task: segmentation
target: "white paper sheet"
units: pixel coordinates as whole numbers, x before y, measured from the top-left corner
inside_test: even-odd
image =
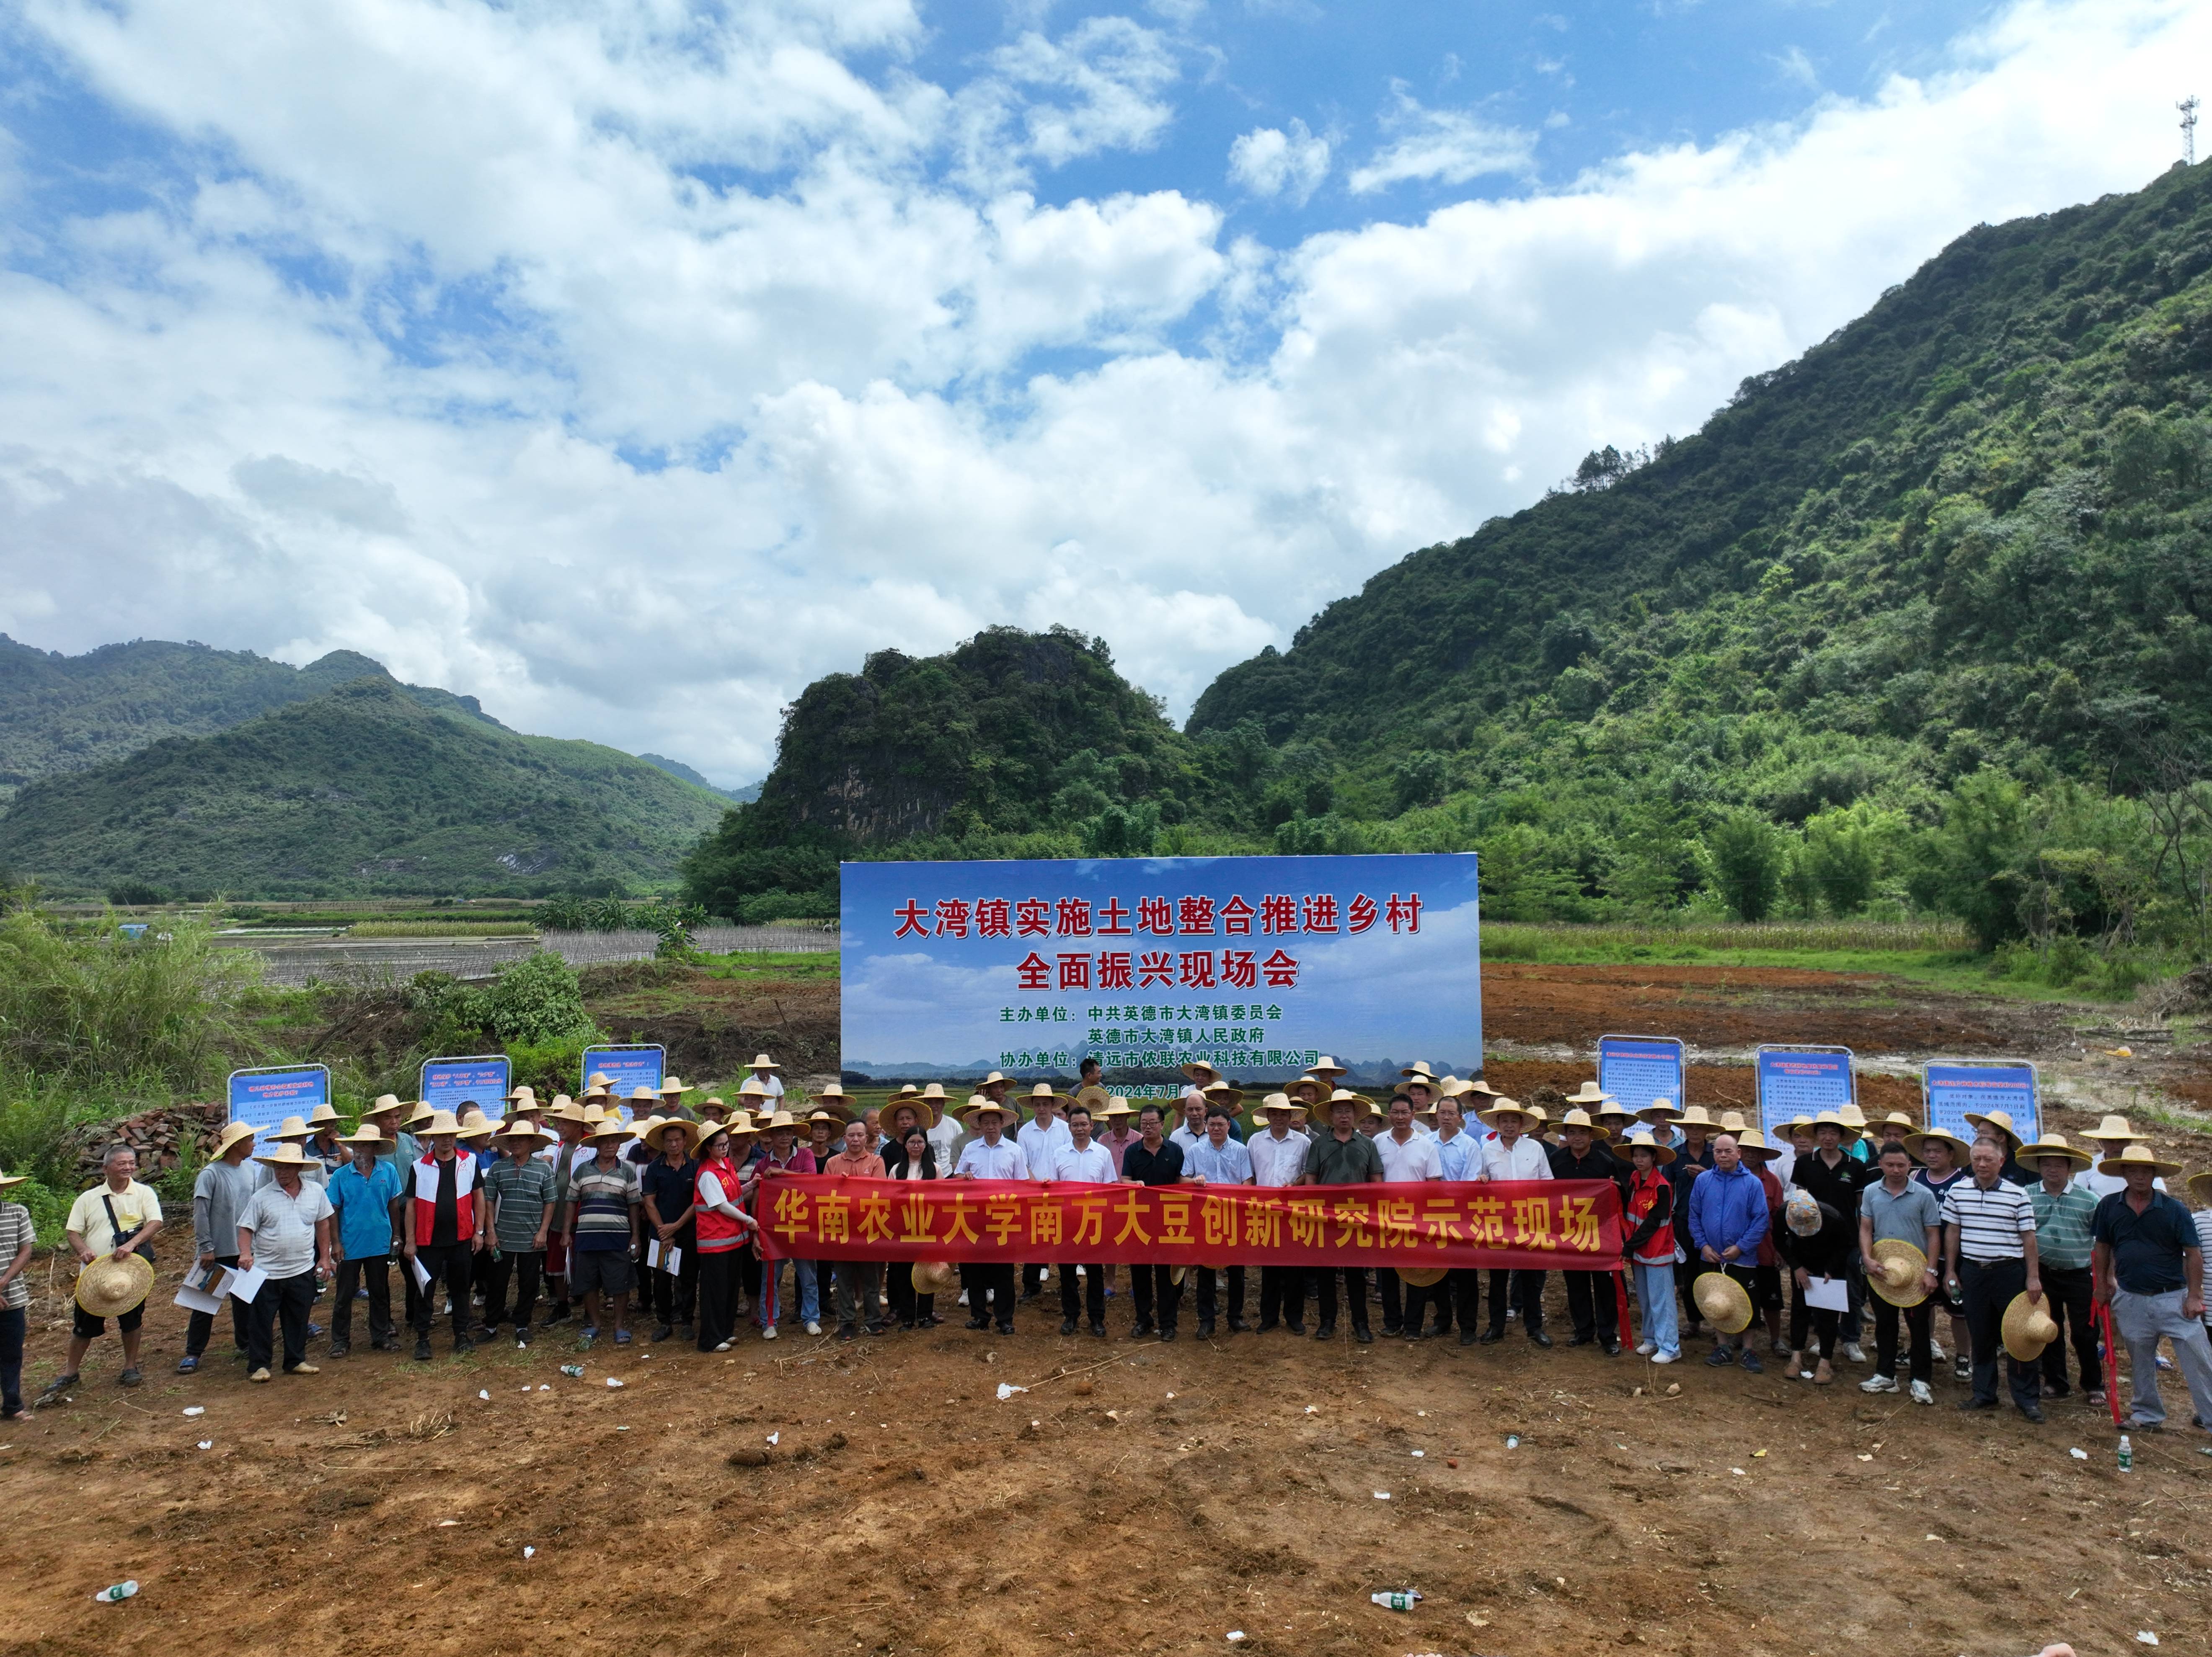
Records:
[[[419,1289],[428,1289],[432,1282],[431,1275],[417,1257],[408,1261]]]
[[[1843,1312],[1848,1312],[1848,1284],[1845,1279],[1816,1276],[1808,1277],[1805,1295],[1806,1303],[1811,1308]]]
[[[265,1272],[258,1267],[242,1272],[234,1268],[227,1272],[222,1290],[230,1296],[248,1302],[252,1302],[267,1279]]]
[[[173,1303],[191,1311],[211,1315],[222,1310],[222,1301],[219,1296],[195,1288],[189,1283],[180,1287]]]

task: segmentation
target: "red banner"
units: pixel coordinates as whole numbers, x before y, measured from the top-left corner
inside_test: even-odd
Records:
[[[1097,1263],[1621,1271],[1623,1239],[1619,1189],[1611,1181],[1437,1183],[1280,1187],[1106,1185],[944,1180],[927,1182],[784,1175],[763,1181],[757,1207],[764,1253],[808,1259],[937,1259],[971,1263]]]

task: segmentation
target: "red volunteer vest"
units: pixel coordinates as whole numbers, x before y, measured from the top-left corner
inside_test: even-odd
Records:
[[[695,1223],[697,1248],[703,1253],[726,1252],[741,1246],[745,1228],[728,1216],[707,1207],[695,1181]],[[740,1176],[732,1159],[720,1158],[702,1163],[697,1173],[702,1176],[712,1173],[720,1183],[724,1200],[736,1205]]]
[[[441,1168],[434,1153],[427,1153],[413,1166],[413,1201],[416,1241],[418,1247],[428,1247],[434,1234]],[[472,1241],[476,1229],[474,1211],[479,1170],[474,1156],[457,1153],[454,1158],[456,1240],[464,1244]]]

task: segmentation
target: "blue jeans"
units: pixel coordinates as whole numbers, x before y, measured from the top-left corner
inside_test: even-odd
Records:
[[[1642,1338],[1652,1342],[1658,1351],[1679,1358],[1680,1348],[1675,1299],[1675,1275],[1673,1263],[1650,1265],[1632,1261],[1641,1322]]]
[[[816,1263],[801,1259],[779,1259],[763,1262],[763,1292],[757,1305],[756,1321],[766,1327],[778,1320],[783,1312],[781,1293],[787,1267],[790,1270],[796,1282],[802,1323],[819,1321],[820,1305]]]

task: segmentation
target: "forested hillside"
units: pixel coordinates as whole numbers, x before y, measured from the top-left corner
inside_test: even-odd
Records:
[[[24,788],[0,823],[0,864],[63,891],[99,891],[134,881],[167,894],[216,893],[274,898],[386,893],[536,894],[665,883],[684,853],[717,820],[720,799],[637,758],[589,743],[522,736],[469,712],[429,707],[387,677],[368,677],[209,737],[172,738],[90,771],[52,776]]]
[[[301,669],[244,651],[222,651],[201,644],[142,640],[102,646],[76,657],[41,651],[0,634],[0,805],[23,785],[47,774],[85,769],[126,756],[167,737],[209,735],[364,677],[391,677],[381,664],[355,652],[337,650]],[[404,693],[427,707],[455,711],[491,722],[475,699],[431,687],[406,685]]]

